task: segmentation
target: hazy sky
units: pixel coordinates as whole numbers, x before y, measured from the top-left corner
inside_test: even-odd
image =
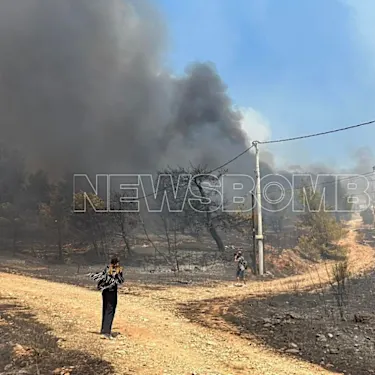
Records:
[[[168,65],[176,72],[182,72],[186,63],[196,60],[213,61],[228,86],[234,103],[243,109],[245,116],[245,129],[258,138],[281,138],[337,128],[375,119],[375,27],[375,0],[184,0],[152,0],[165,15],[169,29],[170,52],[167,58]],[[279,165],[323,162],[335,168],[350,167],[352,154],[360,147],[372,147],[375,134],[375,125],[365,128],[348,131],[344,133],[270,147]]]

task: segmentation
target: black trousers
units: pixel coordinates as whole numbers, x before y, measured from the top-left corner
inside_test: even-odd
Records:
[[[102,315],[102,322],[101,333],[104,334],[110,334],[112,329],[112,325],[115,314],[117,303],[117,289],[115,290],[104,290],[102,293],[103,306]]]

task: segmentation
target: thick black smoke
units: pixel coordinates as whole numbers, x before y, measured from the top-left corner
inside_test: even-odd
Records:
[[[233,110],[224,85],[212,66],[198,63],[189,66],[184,77],[173,78],[164,71],[163,62],[165,47],[165,31],[161,17],[144,1],[104,0],[0,0],[0,121],[2,141],[21,149],[31,167],[44,169],[57,176],[66,173],[99,173],[152,172],[168,164],[205,163],[215,166],[245,149],[248,141],[241,129],[241,117]],[[246,157],[236,166],[243,173],[250,173],[254,168]]]

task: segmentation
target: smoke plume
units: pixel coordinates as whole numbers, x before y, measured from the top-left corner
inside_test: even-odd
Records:
[[[215,166],[247,148],[247,139],[241,128],[241,116],[234,111],[225,86],[211,64],[195,63],[188,67],[183,77],[173,78],[164,69],[163,60],[166,50],[165,38],[166,32],[162,18],[151,6],[140,0],[1,0],[0,5],[0,117],[2,141],[21,149],[30,167],[44,169],[56,176],[66,173],[99,173],[152,172],[168,164],[205,163]],[[242,159],[235,167],[247,174],[254,169],[249,163],[251,156]]]

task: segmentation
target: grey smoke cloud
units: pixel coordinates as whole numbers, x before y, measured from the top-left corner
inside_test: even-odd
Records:
[[[207,164],[207,168],[215,168],[243,151],[248,145],[248,140],[241,128],[241,114],[234,110],[225,85],[211,64],[194,63],[188,66],[184,76],[175,78],[162,66],[166,50],[167,31],[162,18],[145,0],[1,0],[0,5],[0,118],[1,140],[8,145],[21,148],[29,167],[46,169],[54,178],[70,173],[153,173],[170,165]],[[249,154],[240,158],[230,165],[230,173],[254,174],[255,165],[254,156]],[[262,176],[273,172],[274,156],[262,148]],[[364,155],[357,165],[363,166]],[[283,172],[290,180],[290,172]]]
[[[207,163],[213,167],[247,148],[247,139],[240,126],[241,116],[234,111],[225,86],[213,67],[208,64],[196,63],[188,66],[185,77],[173,78],[163,69],[163,57],[166,51],[166,30],[162,19],[156,10],[144,1],[104,0],[1,0],[0,5],[0,123],[2,140],[21,149],[30,167],[47,169],[55,177],[66,172],[79,173],[129,173],[152,172],[166,164]],[[233,164],[234,170],[246,173],[253,169],[250,162],[254,157],[248,156]]]
[[[353,153],[353,158],[355,162],[355,164],[354,168],[352,168],[355,173],[357,173],[361,174],[371,172],[375,163],[374,159],[374,155],[371,149],[366,147],[362,147],[358,149]]]
[[[372,171],[372,169],[375,164],[374,155],[371,149],[367,147],[360,147],[351,153],[351,157],[352,163],[348,167],[344,167],[340,169],[333,168],[323,163],[319,163],[306,165],[301,165],[297,164],[289,166],[289,170],[293,172],[299,173],[330,174],[335,174],[339,173],[346,174],[364,174]]]

